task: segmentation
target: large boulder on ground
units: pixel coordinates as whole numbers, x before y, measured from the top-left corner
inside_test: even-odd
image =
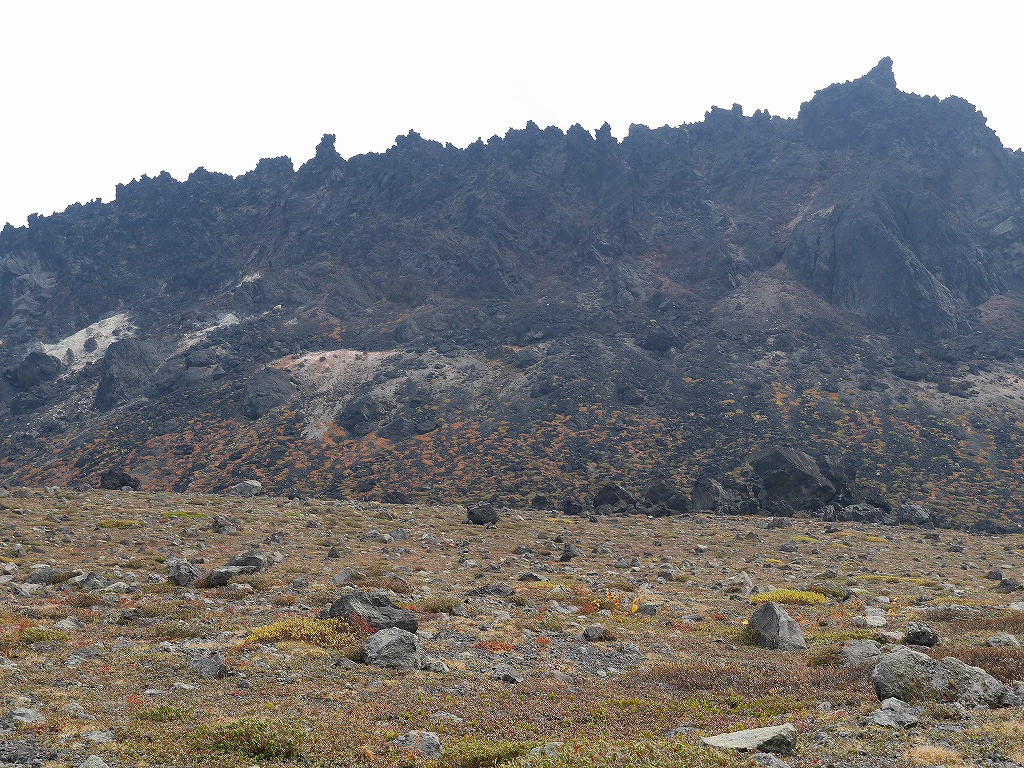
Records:
[[[187,587],[191,585],[202,577],[202,571],[192,564],[185,560],[177,559],[167,560],[168,570],[168,581],[182,587]]]
[[[561,508],[564,514],[569,515],[582,515],[584,511],[584,505],[572,497],[567,496],[563,501]]]
[[[330,606],[326,617],[339,618],[351,621],[353,616],[375,629],[397,628],[412,632],[418,631],[418,618],[414,612],[396,607],[383,593],[355,591],[344,595]]]
[[[478,525],[496,524],[500,518],[497,509],[489,502],[484,501],[471,505],[467,507],[467,518],[469,522]]]
[[[690,501],[686,494],[665,478],[660,478],[653,481],[647,488],[644,495],[644,504],[646,513],[655,516],[663,516],[690,513]]]
[[[817,510],[829,502],[836,494],[837,490],[834,484],[827,479],[811,456],[791,447],[772,446],[755,454],[751,460],[752,467],[762,480],[769,507],[774,512],[782,513],[786,511]]]
[[[229,488],[229,492],[235,496],[252,498],[263,493],[263,484],[259,481],[250,479],[237,483]]]
[[[420,730],[413,730],[395,739],[391,743],[400,750],[413,753],[419,757],[428,760],[435,760],[443,754],[443,748],[438,735],[432,732]]]
[[[236,534],[239,531],[240,523],[238,519],[229,517],[219,513],[214,515],[210,528],[219,534],[228,535]]]
[[[939,641],[939,637],[935,631],[927,625],[915,622],[911,622],[907,624],[905,632],[905,639],[908,644],[929,647],[936,645]]]
[[[866,725],[876,725],[894,728],[909,728],[919,723],[920,719],[921,709],[895,698],[883,700],[880,707],[863,718],[862,722]]]
[[[797,743],[797,728],[791,724],[787,723],[782,725],[743,730],[702,738],[701,742],[707,746],[744,752],[764,752],[782,755],[789,755],[795,750]]]
[[[191,658],[187,663],[188,670],[198,677],[205,679],[216,679],[225,677],[230,674],[230,669],[218,651],[213,651],[208,656]]]
[[[363,656],[366,664],[385,668],[413,670],[421,669],[423,665],[419,637],[412,632],[395,627],[387,627],[376,632],[368,637],[364,643]]]
[[[594,512],[600,515],[621,514],[635,514],[639,512],[637,501],[633,495],[616,483],[608,483],[597,492],[593,501]]]
[[[1000,632],[992,635],[986,639],[985,644],[988,647],[1010,647],[1015,648],[1020,647],[1020,643],[1014,634]]]
[[[860,502],[840,508],[834,516],[825,516],[826,520],[835,520],[843,522],[861,522],[866,523],[875,522],[879,522],[886,513],[884,509],[875,506],[866,502]]]
[[[228,566],[239,566],[253,568],[255,573],[265,570],[269,562],[269,558],[267,554],[258,550],[246,550],[231,558],[226,564]]]
[[[110,469],[101,474],[99,481],[99,488],[107,490],[119,490],[126,487],[130,488],[135,491],[139,491],[141,487],[141,481],[137,478],[119,469]]]
[[[959,660],[951,657],[936,659],[905,647],[901,647],[883,655],[872,673],[872,680],[880,700],[895,698],[911,703],[928,701],[943,702],[959,702],[967,706],[1001,706],[1012,690],[978,667],[970,666]]]
[[[875,640],[865,639],[849,639],[842,645],[841,654],[844,664],[848,666],[857,666],[863,664],[876,664],[882,655],[881,644]]]
[[[799,625],[782,607],[775,603],[769,602],[764,604],[753,613],[748,621],[748,632],[752,641],[756,644],[769,649],[786,651],[795,650],[806,650],[807,645]]]
[[[241,407],[242,414],[248,419],[256,420],[285,404],[296,390],[289,373],[278,369],[267,369],[256,374],[247,382],[243,392]]]
[[[208,586],[211,588],[225,587],[234,578],[245,575],[249,575],[256,572],[256,568],[249,566],[231,566],[229,565],[216,567],[211,570],[208,579]]]
[[[912,525],[926,527],[935,527],[932,513],[920,504],[904,504],[898,509],[885,513],[881,516],[881,522],[886,525]]]
[[[725,489],[721,483],[708,476],[700,476],[695,481],[691,491],[690,507],[693,512],[732,513],[737,509],[741,500],[737,492]]]

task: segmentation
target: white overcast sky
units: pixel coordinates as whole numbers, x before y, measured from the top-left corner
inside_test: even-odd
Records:
[[[625,136],[630,124],[673,125],[698,121],[713,104],[792,117],[816,89],[863,75],[884,56],[892,56],[899,88],[924,95],[960,95],[978,107],[1008,148],[1024,146],[1024,98],[1021,35],[1024,5],[1010,2],[951,3],[861,0],[857,2],[568,2],[301,2],[143,1],[0,2],[0,221],[23,225],[29,213],[48,214],[75,202],[113,198],[115,185],[165,170],[183,180],[198,166],[235,175],[251,170],[261,157],[290,156],[297,166],[310,157],[322,133],[334,133],[343,156],[383,151],[408,130],[460,146],[534,122],[566,128],[577,122],[592,130],[609,121],[616,136]]]

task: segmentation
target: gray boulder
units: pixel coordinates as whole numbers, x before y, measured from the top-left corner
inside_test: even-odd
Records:
[[[211,527],[216,533],[224,535],[232,535],[238,533],[240,523],[238,520],[219,513],[214,515],[211,525]]]
[[[45,722],[45,718],[41,713],[34,709],[28,708],[15,708],[8,713],[4,720],[16,727],[29,725],[33,725]]]
[[[419,730],[413,730],[395,739],[391,743],[398,748],[404,751],[410,752],[426,760],[433,760],[439,758],[444,752],[438,735],[432,732]]]
[[[231,487],[228,491],[232,494],[241,497],[252,497],[260,495],[263,491],[263,487],[261,482],[254,480],[245,480]]]
[[[982,669],[968,665],[961,661],[951,657],[936,659],[905,647],[901,647],[883,655],[872,673],[872,679],[879,699],[896,698],[909,703],[929,701],[944,702],[955,701],[967,705],[1002,706],[1005,698],[1012,691]]]
[[[812,457],[794,448],[779,446],[772,446],[755,454],[751,460],[751,466],[762,480],[770,508],[777,506],[784,510],[818,509],[828,503],[836,493],[836,486],[826,478]]]
[[[204,679],[217,679],[225,677],[230,673],[229,668],[219,652],[214,651],[209,655],[205,657],[198,657],[190,659],[187,664],[188,670],[198,677]]]
[[[420,642],[418,636],[408,631],[393,627],[389,627],[378,631],[368,637],[364,644],[364,660],[366,664],[381,667],[394,669],[417,670],[423,667]]]
[[[795,650],[806,650],[807,645],[799,625],[782,607],[772,601],[763,605],[752,614],[748,622],[748,632],[751,639],[755,644],[769,649],[786,651]]]
[[[882,657],[881,644],[873,640],[865,639],[863,640],[847,640],[842,647],[841,653],[844,665],[855,666],[863,664],[874,664]]]
[[[268,555],[258,550],[247,550],[231,558],[226,565],[232,567],[237,566],[254,568],[254,572],[262,571],[267,567],[269,560]]]
[[[415,633],[418,629],[418,618],[414,612],[396,607],[384,594],[377,592],[366,593],[355,591],[343,596],[332,604],[327,613],[327,617],[351,620],[353,615],[375,629],[396,628]]]
[[[863,718],[863,724],[884,726],[894,728],[908,728],[919,723],[920,719],[921,709],[912,706],[906,702],[896,698],[888,698],[881,702],[881,707]]]
[[[81,589],[86,590],[92,590],[103,589],[111,585],[111,581],[101,575],[94,572],[89,572],[76,577],[70,580],[74,583]]]
[[[524,678],[521,673],[509,664],[504,662],[498,664],[492,672],[492,678],[498,680],[515,684],[523,682]]]
[[[212,588],[225,587],[232,579],[242,575],[248,575],[256,572],[255,569],[249,566],[219,566],[211,570],[208,580],[208,586]]]
[[[903,504],[899,509],[888,512],[882,515],[881,520],[883,524],[892,526],[899,525],[910,525],[926,527],[933,527],[934,523],[932,515],[926,508],[919,504]]]
[[[985,642],[986,646],[991,647],[1020,647],[1020,643],[1014,634],[1007,633],[997,633],[988,637]]]
[[[690,507],[693,512],[702,512],[725,513],[735,511],[741,501],[740,495],[733,491],[727,490],[716,480],[707,476],[702,476],[695,481],[691,491]]]
[[[787,723],[782,725],[744,730],[702,738],[701,742],[707,746],[723,749],[729,749],[742,752],[764,752],[782,755],[789,755],[795,750],[797,742],[797,729],[791,724]]]
[[[187,587],[192,585],[196,581],[202,577],[202,571],[190,563],[186,560],[173,559],[168,561],[168,581],[182,587]]]
[[[365,580],[366,577],[364,573],[352,567],[346,567],[332,578],[332,583],[337,586],[350,582]]]

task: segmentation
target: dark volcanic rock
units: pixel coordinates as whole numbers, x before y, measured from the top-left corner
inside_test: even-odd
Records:
[[[561,509],[565,515],[582,515],[584,511],[584,505],[572,497],[566,497],[563,501]]]
[[[599,515],[620,514],[635,514],[640,511],[635,497],[619,485],[611,483],[602,487],[595,496],[593,501],[594,511]]]
[[[737,492],[725,489],[721,483],[709,476],[700,476],[695,480],[691,493],[690,505],[693,512],[734,513],[739,510],[741,499]]]
[[[372,592],[365,593],[356,591],[343,596],[332,604],[327,612],[327,617],[351,620],[353,615],[375,629],[396,628],[415,633],[418,628],[418,618],[414,612],[398,608],[383,594]]]
[[[902,505],[899,509],[883,514],[880,521],[887,525],[912,525],[926,527],[934,527],[934,521],[932,515],[923,505],[907,503]]]
[[[14,382],[20,390],[27,391],[42,384],[53,380],[59,375],[62,366],[60,361],[42,352],[36,351],[27,355],[16,368],[13,376]]]
[[[138,492],[141,488],[141,481],[137,478],[121,470],[113,469],[109,469],[102,474],[99,479],[99,488],[107,490],[119,490],[122,488],[127,487]]]
[[[819,509],[836,495],[836,488],[822,473],[815,461],[807,454],[790,447],[773,446],[755,454],[750,464],[762,480],[770,509],[773,513],[782,514],[808,509]]]
[[[430,502],[475,495],[522,501],[535,494],[582,500],[596,477],[614,477],[633,493],[658,475],[716,478],[693,490],[694,509],[711,512],[788,514],[870,503],[868,481],[911,501],[921,487],[944,485],[950,495],[937,523],[1013,532],[1024,483],[1014,469],[1015,394],[992,378],[1024,362],[1024,155],[1006,150],[973,105],[899,92],[888,61],[864,77],[820,90],[792,120],[716,107],[698,124],[650,129],[636,124],[621,141],[606,129],[524,127],[462,149],[408,133],[386,152],[342,159],[328,135],[301,169],[278,157],[236,177],[199,170],[180,182],[166,173],[118,186],[114,200],[80,205],[0,231],[0,461],[12,483],[48,484],[69,476],[93,478],[116,461],[145,456],[146,484],[174,490],[219,491],[246,477],[267,478],[274,492],[377,500],[392,482],[412,497]],[[863,458],[866,478],[853,478],[841,461],[819,460],[814,481],[737,487],[725,472],[747,464],[752,443]],[[117,340],[97,364],[73,359],[81,350],[92,359],[109,339],[85,328],[122,312],[130,317],[139,338]],[[685,505],[667,492],[597,507],[651,514],[682,513]],[[92,335],[90,344],[55,358],[37,356],[65,339]],[[993,447],[984,462],[974,460],[980,444]],[[1008,510],[984,521],[980,509]],[[991,411],[971,406],[983,393]]]
[[[258,419],[287,402],[295,392],[296,388],[291,382],[290,376],[286,371],[275,369],[268,369],[258,373],[247,382],[243,394],[241,410],[245,417],[252,420]]]
[[[480,502],[467,507],[467,519],[472,523],[478,525],[492,525],[497,523],[499,519],[499,514],[496,508],[489,502]]]
[[[103,412],[127,402],[146,391],[151,385],[159,360],[156,350],[150,344],[134,339],[122,339],[111,344],[107,349],[100,365],[101,374],[94,401],[95,407]]]
[[[647,513],[656,516],[679,514],[685,514],[690,512],[690,500],[686,494],[666,479],[661,478],[652,482],[647,488],[644,495],[644,504]]]

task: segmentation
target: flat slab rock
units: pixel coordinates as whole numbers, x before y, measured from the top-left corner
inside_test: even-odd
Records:
[[[702,738],[701,742],[707,746],[723,749],[729,749],[742,752],[767,752],[782,755],[790,755],[794,750],[797,743],[797,728],[791,724],[787,723],[783,725],[744,730]]]

